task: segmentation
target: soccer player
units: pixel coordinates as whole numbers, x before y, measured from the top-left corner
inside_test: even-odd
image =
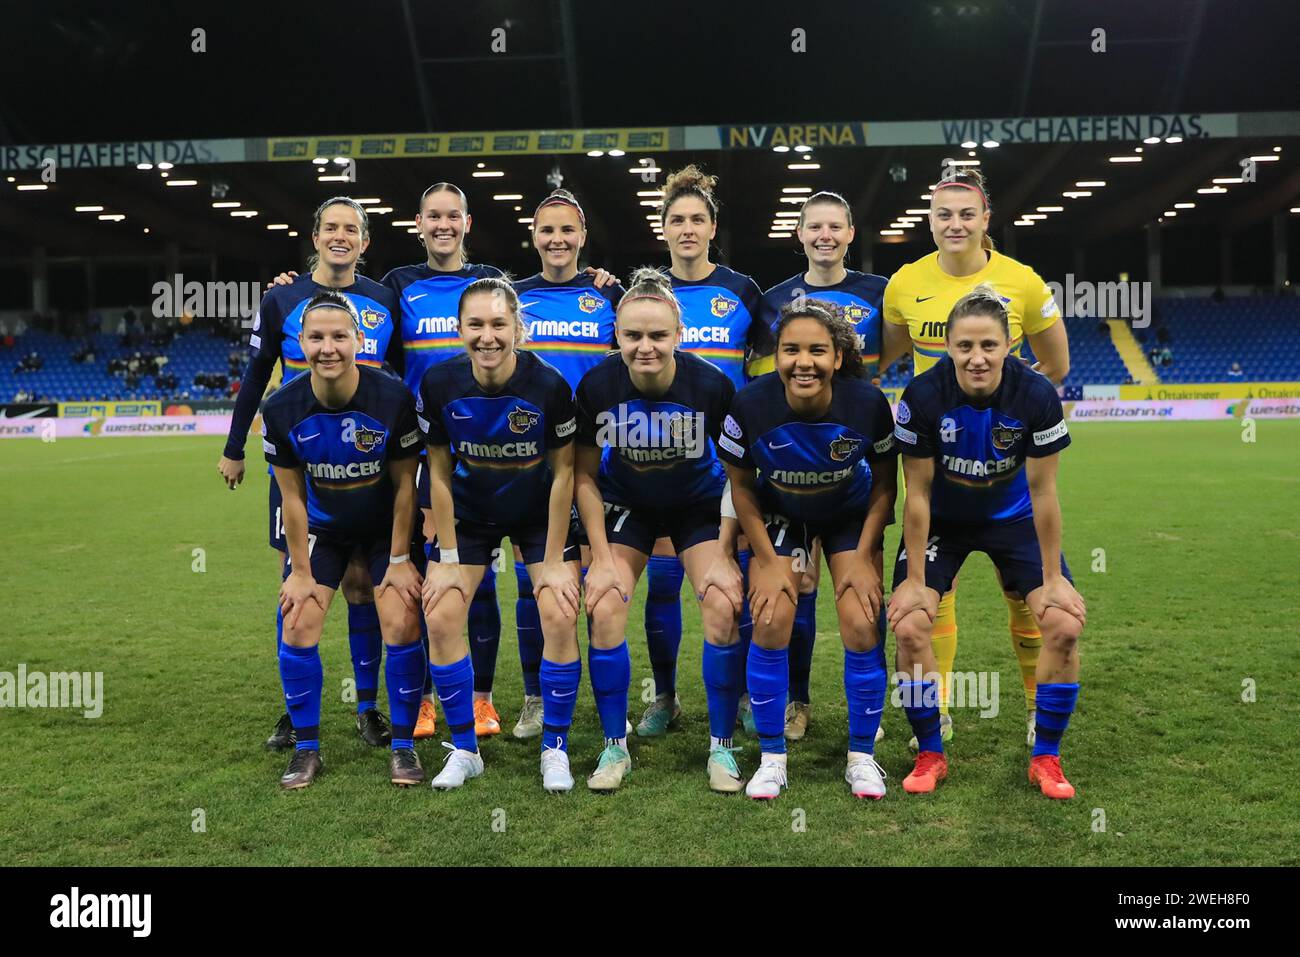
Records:
[[[1061,514],[1056,484],[1059,454],[1070,442],[1060,400],[1051,382],[1010,355],[1012,340],[1009,311],[993,286],[982,284],[958,301],[944,323],[948,356],[909,383],[898,406],[895,434],[903,457],[906,488],[904,532],[895,568],[887,618],[896,635],[903,706],[920,745],[914,768],[902,784],[908,793],[931,793],[948,772],[940,728],[932,635],[938,605],[970,551],[983,551],[993,560],[1008,599],[1026,600],[1044,639],[1036,668],[1036,732],[1028,778],[1049,798],[1068,799],[1076,793],[1060,769],[1060,743],[1079,693],[1077,644],[1086,620],[1085,604],[1074,587],[1061,551]]]
[[[991,283],[1008,309],[1011,354],[1018,357],[1027,338],[1038,361],[1035,368],[1059,386],[1069,370],[1069,351],[1065,327],[1049,288],[1031,268],[995,251],[988,230],[991,212],[985,181],[979,171],[964,167],[941,181],[931,193],[930,227],[938,251],[900,268],[891,278],[884,297],[884,335],[880,367],[882,372],[911,349],[916,375],[928,370],[945,355],[946,318],[959,298],[981,283]],[[1028,712],[1028,739],[1032,747],[1035,724],[1035,669],[1043,638],[1025,601],[1008,599],[1009,627],[1013,649],[1019,661]],[[953,728],[948,712],[950,692],[948,685],[955,661],[957,632],[954,589],[943,596],[934,625],[934,647],[941,683],[941,721],[944,740],[950,740]]]
[[[763,321],[774,330],[783,307],[794,300],[811,296],[834,305],[854,329],[864,377],[879,385],[878,365],[881,347],[882,302],[886,278],[845,268],[844,261],[855,232],[850,204],[839,194],[823,190],[810,196],[800,209],[796,234],[807,260],[807,269],[764,292],[760,308]],[[816,601],[821,568],[820,542],[812,542],[807,569],[800,578],[798,604],[789,645],[790,682],[785,731],[786,740],[799,741],[806,732],[811,713],[810,674],[816,630]],[[741,553],[742,569],[748,565],[748,553]],[[883,581],[883,564],[878,571]],[[881,725],[876,735],[884,733]]]
[[[718,229],[717,176],[707,175],[692,164],[667,176],[660,208],[664,238],[672,260],[668,272],[675,297],[680,304],[683,327],[681,349],[710,361],[725,373],[738,389],[747,381],[746,367],[753,359],[771,354],[771,329],[758,317],[761,292],[752,278],[710,260],[710,245]],[[661,736],[682,711],[675,687],[676,665],[682,634],[681,592],[684,568],[666,541],[660,541],[649,561],[645,622],[646,637],[656,688],[656,698],[646,709],[636,729],[639,736]]]
[[[578,553],[572,534],[574,404],[570,387],[557,371],[536,356],[519,348],[526,336],[517,296],[504,278],[482,278],[467,286],[458,306],[459,336],[466,354],[431,367],[423,377],[417,409],[427,446],[438,560],[425,579],[424,604],[429,640],[429,669],[453,737],[444,767],[431,784],[438,789],[452,789],[483,772],[475,728],[473,667],[464,636],[470,601],[504,536],[520,550],[537,603],[544,645],[539,666],[539,694],[543,699],[541,772],[546,791],[569,791],[573,785],[566,749],[581,671],[576,632],[579,596]]]
[[[737,393],[719,440],[719,454],[726,464],[735,512],[753,550],[749,571],[749,598],[754,627],[746,674],[763,757],[745,792],[754,799],[775,799],[787,782],[785,725],[789,670],[787,651],[796,612],[799,582],[815,539],[821,538],[834,585],[839,626],[844,648],[844,681],[849,714],[849,741],[845,778],[855,796],[879,799],[885,794],[884,774],[873,756],[888,680],[885,660],[881,573],[884,526],[892,520],[897,466],[890,407],[881,390],[864,379],[855,330],[831,304],[814,299],[798,299],[783,306],[777,326],[776,373],[762,376]]]
[[[309,276],[289,278],[288,284],[274,285],[262,300],[249,338],[250,356],[242,381],[224,451],[217,468],[232,491],[242,482],[245,473],[244,452],[246,438],[278,359],[284,385],[309,368],[300,341],[302,314],[308,302],[323,289],[337,289],[354,304],[360,317],[360,338],[356,362],[377,367],[385,360],[400,371],[403,360],[400,338],[394,333],[398,314],[396,297],[386,288],[355,271],[370,241],[366,210],[350,198],[341,196],[328,199],[315,211],[312,234],[315,251]],[[365,743],[378,747],[389,745],[392,736],[385,717],[375,706],[382,652],[380,623],[368,574],[362,561],[351,562],[341,584],[348,607],[349,641],[357,694],[357,729]],[[287,554],[279,483],[269,481],[269,513],[270,545],[281,553],[281,570]],[[265,746],[279,751],[295,745],[289,712],[284,713]],[[284,622],[276,610],[277,650]]]
[[[301,313],[299,344],[311,374],[298,376],[267,400],[263,414],[264,450],[281,490],[287,557],[280,597],[284,625],[279,657],[281,678],[296,738],[295,751],[279,784],[287,790],[309,787],[321,769],[319,730],[323,677],[318,646],[326,612],[349,564],[358,558],[366,565],[374,590],[382,637],[387,647],[386,680],[392,717],[390,781],[401,786],[419,782],[424,776],[411,740],[425,671],[419,637],[420,572],[410,557],[415,508],[415,467],[420,446],[414,401],[397,376],[356,364],[363,320],[350,298],[332,289],[314,294]]]
[[[572,193],[557,188],[539,204],[533,215],[532,232],[534,247],[540,257],[541,269],[537,274],[514,283],[528,331],[528,350],[545,358],[563,377],[573,391],[584,374],[614,349],[615,308],[624,291],[616,282],[598,287],[598,273],[578,270],[579,256],[587,238],[585,213]],[[544,642],[530,575],[517,546],[514,563],[518,586],[516,624],[525,695],[519,718],[511,734],[525,740],[543,734],[543,705],[540,676]],[[491,675],[481,676],[478,658],[475,662],[476,694],[480,686],[491,688]]]
[[[577,391],[578,439],[575,472],[577,506],[593,554],[586,580],[586,607],[591,620],[589,672],[606,743],[587,787],[599,791],[616,790],[632,768],[625,734],[631,664],[625,637],[629,599],[657,541],[666,536],[681,559],[701,606],[704,643],[702,666],[710,720],[710,749],[706,768],[712,790],[734,794],[744,786],[733,755],[732,738],[737,715],[742,660],[734,626],[742,603],[739,571],[732,557],[735,522],[719,515],[725,472],[714,451],[722,421],[735,390],[731,380],[713,364],[678,348],[682,334],[681,309],[667,277],[653,269],[638,269],[618,306],[616,332],[620,353],[606,358],[584,376]]]

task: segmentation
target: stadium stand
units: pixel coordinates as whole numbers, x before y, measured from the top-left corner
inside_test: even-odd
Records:
[[[1156,368],[1161,380],[1167,383],[1200,383],[1229,381],[1228,372],[1234,361],[1240,363],[1243,378],[1248,381],[1294,381],[1300,378],[1300,298],[1276,297],[1227,298],[1218,302],[1209,298],[1160,300],[1157,304],[1158,317],[1169,329],[1168,346],[1173,357],[1173,364]],[[1147,349],[1158,342],[1153,330],[1138,331]],[[1071,328],[1072,352],[1074,347],[1074,332]]]

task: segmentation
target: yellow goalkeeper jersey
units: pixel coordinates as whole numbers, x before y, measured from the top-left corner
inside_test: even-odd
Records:
[[[957,300],[981,283],[991,284],[1008,308],[1012,355],[1020,355],[1024,336],[1042,332],[1060,319],[1060,312],[1049,288],[1033,269],[991,249],[987,265],[975,274],[956,278],[946,273],[938,265],[938,251],[901,267],[890,279],[884,294],[884,321],[908,327],[913,346],[914,372],[919,375],[946,355],[945,336],[947,318]]]

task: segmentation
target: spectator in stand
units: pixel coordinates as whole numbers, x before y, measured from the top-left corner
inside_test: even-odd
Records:
[[[1239,362],[1234,361],[1227,373],[1229,379],[1240,379],[1244,378],[1244,372]]]
[[[1222,303],[1226,297],[1223,288],[1217,285],[1210,297],[1215,303]]]
[[[1159,345],[1153,344],[1148,351],[1148,357],[1150,362],[1153,367],[1156,367],[1160,365],[1161,355],[1161,348]]]
[[[1159,362],[1162,367],[1169,367],[1173,365],[1173,357],[1172,352],[1167,345],[1159,349]]]
[[[1131,375],[1126,373],[1124,381],[1122,384],[1127,385],[1131,385],[1135,384],[1135,383]]]
[[[1167,345],[1171,340],[1171,336],[1168,327],[1164,322],[1160,322],[1156,327],[1155,332],[1157,342],[1161,345]]]
[[[1110,328],[1106,318],[1100,318],[1098,321],[1098,332],[1103,335],[1109,337],[1110,335]]]
[[[228,394],[230,398],[236,397],[241,387],[241,380],[238,378],[234,378],[230,383]]]

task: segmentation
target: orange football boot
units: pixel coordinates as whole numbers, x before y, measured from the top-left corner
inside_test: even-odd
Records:
[[[932,793],[940,782],[947,777],[948,767],[946,757],[943,752],[922,751],[917,754],[914,769],[903,781],[903,788],[907,793],[916,794]]]
[[[420,706],[417,722],[414,729],[414,738],[421,739],[433,737],[436,732],[436,712],[434,704],[431,700],[423,699]]]
[[[501,730],[498,714],[491,701],[483,699],[473,701],[473,710],[475,721],[475,735],[480,738],[499,734]]]
[[[1075,796],[1075,790],[1065,777],[1061,768],[1059,755],[1041,755],[1032,758],[1028,769],[1028,778],[1031,783],[1038,784],[1043,795],[1054,799],[1069,799]]]

